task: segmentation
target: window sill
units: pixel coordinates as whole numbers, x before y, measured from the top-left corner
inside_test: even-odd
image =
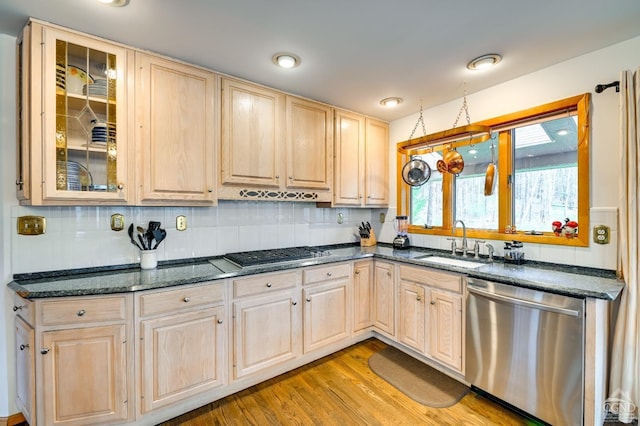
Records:
[[[587,235],[580,234],[573,238],[568,238],[561,236],[557,236],[550,232],[546,232],[541,235],[528,235],[524,232],[508,233],[510,234],[492,231],[467,229],[467,238],[481,240],[497,240],[510,241],[515,240],[527,243],[543,244],[564,246],[581,247],[589,247],[589,240]],[[418,234],[442,236],[451,237],[452,235],[458,238],[462,238],[462,230],[457,227],[454,234],[450,229],[438,228],[426,228],[415,226],[409,226],[409,234]]]

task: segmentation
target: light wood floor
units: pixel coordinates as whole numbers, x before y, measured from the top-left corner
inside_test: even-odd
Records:
[[[370,339],[312,363],[163,423],[162,426],[259,425],[339,425],[343,426],[364,425],[528,425],[525,419],[495,403],[471,392],[455,405],[447,408],[430,408],[412,400],[372,372],[368,366],[368,357],[388,345],[378,340]]]

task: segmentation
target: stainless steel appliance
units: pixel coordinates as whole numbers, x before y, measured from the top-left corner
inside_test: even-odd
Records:
[[[466,305],[466,380],[476,387],[552,425],[581,425],[583,420],[584,366],[584,300],[533,290],[468,278],[468,291]]]

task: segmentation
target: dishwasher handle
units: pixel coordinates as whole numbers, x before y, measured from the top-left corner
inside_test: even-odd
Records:
[[[563,308],[544,304],[512,297],[492,292],[485,291],[474,287],[468,286],[467,288],[469,293],[475,294],[485,298],[531,308],[557,313],[574,317],[580,317],[580,311],[576,310]]]

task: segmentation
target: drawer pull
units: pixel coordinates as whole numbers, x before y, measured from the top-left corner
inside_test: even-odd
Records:
[[[85,315],[86,311],[84,309],[80,309],[77,313],[76,312],[77,316],[81,317]]]
[[[44,348],[39,352],[43,355],[45,355],[49,353],[50,349],[48,348]]]
[[[188,297],[184,297],[183,300],[185,303],[189,303],[190,302],[190,298]]]
[[[21,344],[19,347],[20,351],[22,351],[28,348],[29,348],[29,344]]]
[[[20,306],[13,306],[13,311],[15,312],[19,310],[21,310],[26,306],[22,305]]]
[[[270,288],[272,287],[272,283],[271,282],[267,282],[266,285],[266,287]]]

